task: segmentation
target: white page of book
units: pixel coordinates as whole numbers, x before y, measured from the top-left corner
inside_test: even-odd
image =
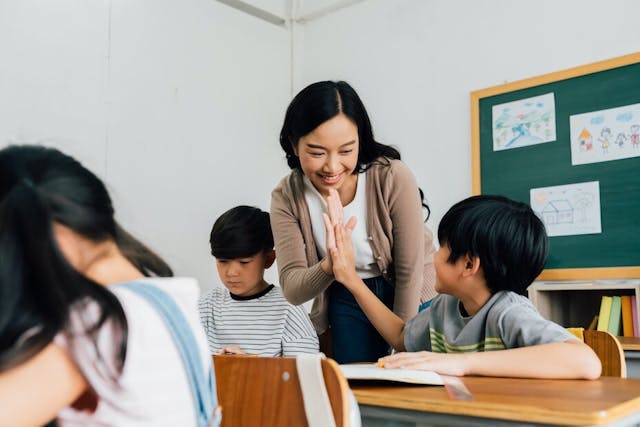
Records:
[[[374,364],[341,364],[340,368],[347,379],[358,380],[384,380],[401,382],[419,384],[440,385],[444,385],[442,378],[436,373],[432,371],[401,369],[390,369],[382,368]]]

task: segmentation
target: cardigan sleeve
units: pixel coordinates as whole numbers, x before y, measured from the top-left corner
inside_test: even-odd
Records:
[[[291,304],[299,305],[314,298],[324,291],[334,280],[333,275],[327,275],[322,269],[319,262],[309,267],[305,249],[305,244],[299,218],[293,212],[292,203],[294,203],[284,189],[284,182],[282,182],[272,191],[270,217],[275,245],[280,284],[285,297]]]
[[[422,215],[422,209],[417,182],[409,168],[402,161],[392,161],[388,171],[389,175],[385,181],[389,212],[392,224],[393,244],[392,255],[395,277],[395,285],[394,312],[406,322],[417,314],[424,280],[425,256],[425,226]]]

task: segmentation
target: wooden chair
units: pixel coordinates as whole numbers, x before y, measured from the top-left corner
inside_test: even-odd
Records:
[[[618,339],[610,333],[605,331],[589,330],[585,330],[582,328],[568,328],[568,330],[583,341],[592,348],[601,361],[602,367],[602,376],[608,376],[626,378],[627,374],[624,352]]]
[[[275,426],[308,427],[300,383],[296,366],[296,359],[287,357],[269,358],[227,355],[213,356],[215,371],[218,401],[222,408],[222,427],[231,427],[258,426],[262,427]],[[349,427],[349,387],[336,362],[330,359],[323,359],[321,363],[324,380],[335,421],[337,427]]]

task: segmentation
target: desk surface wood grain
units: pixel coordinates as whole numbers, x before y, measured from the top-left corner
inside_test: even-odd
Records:
[[[409,386],[402,384],[375,382],[352,382],[351,386],[359,404],[436,413],[463,415],[524,422],[566,425],[592,425],[607,424],[634,413],[640,411],[640,379],[625,379],[605,377],[594,381],[566,380],[544,380],[474,377],[466,377],[461,379],[473,396],[473,401],[451,400],[442,386]]]

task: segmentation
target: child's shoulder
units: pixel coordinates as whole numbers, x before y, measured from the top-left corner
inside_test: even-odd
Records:
[[[170,277],[166,278],[158,277],[148,277],[136,280],[132,283],[139,284],[152,285],[171,297],[172,300],[182,307],[190,307],[198,298],[200,293],[200,289],[197,282],[194,278],[184,277]],[[135,313],[139,311],[140,307],[147,307],[148,303],[146,299],[126,287],[115,284],[109,288],[117,297],[125,309]],[[123,282],[121,285],[127,284]]]
[[[490,298],[486,303],[483,309],[489,312],[501,312],[516,307],[527,307],[536,310],[528,298],[511,291],[499,291]],[[446,294],[439,294],[433,299],[429,308],[433,312],[445,311],[455,309],[458,307],[459,301],[456,297]]]
[[[452,306],[457,307],[459,300],[451,295],[441,293],[437,295],[432,299],[429,309],[431,312],[435,312],[448,309],[447,308]]]
[[[200,303],[207,302],[220,301],[224,299],[229,295],[229,291],[225,288],[220,286],[215,286],[215,287],[205,292],[201,295],[199,299]]]
[[[306,313],[305,308],[301,305],[295,305],[289,302],[285,297],[279,285],[274,285],[272,290],[266,295],[270,297],[270,304],[277,304],[282,307],[286,307],[289,312],[302,310]]]
[[[524,306],[534,308],[533,304],[531,302],[528,298],[524,296],[511,291],[499,291],[492,297],[493,303],[493,308],[499,309],[508,308],[516,306]]]
[[[277,302],[288,305],[288,306],[292,305],[292,304],[288,302],[284,296],[280,287],[280,286],[276,285],[272,285],[272,287],[269,291],[263,298],[271,302]]]
[[[279,286],[271,284],[265,289],[254,295],[242,298],[236,297],[234,302],[245,303],[252,305],[268,305],[281,304],[288,303],[285,298]]]
[[[500,291],[494,295],[490,301],[491,306],[488,309],[488,316],[496,321],[504,322],[517,321],[523,318],[539,317],[540,315],[529,299],[514,292],[508,291]]]

